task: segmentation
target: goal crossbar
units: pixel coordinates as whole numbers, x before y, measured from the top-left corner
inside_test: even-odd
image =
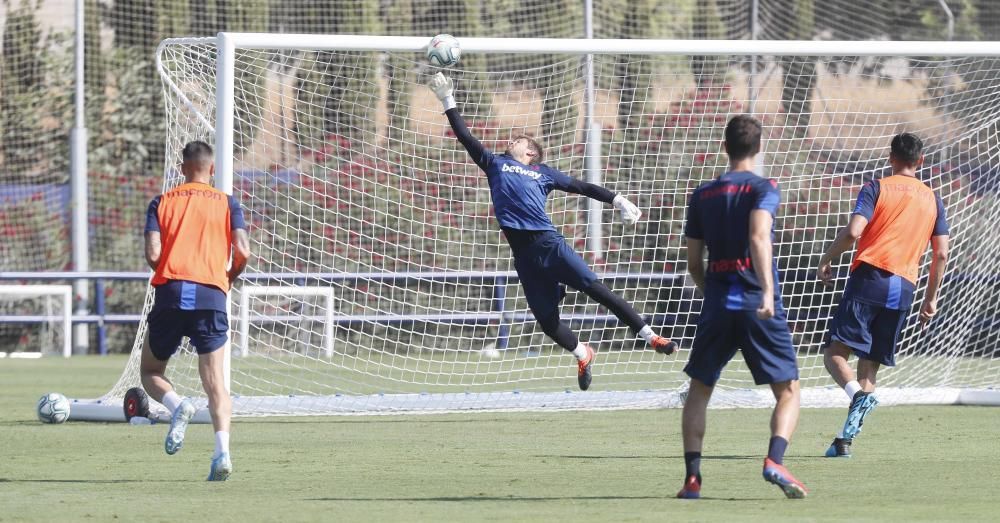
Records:
[[[713,40],[603,39],[509,38],[459,37],[463,53],[500,53],[537,54],[542,50],[546,53],[570,54],[704,55],[821,56],[966,56],[1000,56],[1000,41],[834,41],[812,40]],[[222,32],[215,39],[219,45],[230,45],[238,49],[370,51],[423,51],[431,39],[422,37],[351,35],[240,33]],[[161,45],[174,43],[205,42],[213,37],[165,39]]]

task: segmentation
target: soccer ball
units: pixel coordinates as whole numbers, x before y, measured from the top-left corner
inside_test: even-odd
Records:
[[[62,394],[53,392],[42,396],[37,403],[37,415],[40,421],[44,423],[48,423],[57,424],[65,422],[69,417],[71,408],[69,400]]]
[[[426,55],[429,62],[433,65],[441,67],[451,67],[457,64],[461,55],[461,48],[459,42],[454,36],[447,34],[441,34],[432,38],[427,47]]]

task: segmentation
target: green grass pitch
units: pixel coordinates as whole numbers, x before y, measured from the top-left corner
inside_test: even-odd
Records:
[[[58,391],[72,397],[94,397],[106,391],[122,371],[123,358],[78,357],[70,359],[0,360],[0,522],[26,521],[574,521],[995,521],[1000,504],[997,487],[1000,476],[1000,409],[984,407],[897,407],[877,409],[855,443],[853,459],[833,460],[820,457],[844,413],[842,409],[804,410],[785,463],[811,489],[808,500],[786,500],[779,490],[761,479],[760,470],[767,443],[769,410],[711,410],[703,469],[705,498],[696,502],[672,499],[682,480],[679,410],[240,419],[233,425],[234,476],[225,484],[205,483],[213,441],[209,425],[192,425],[183,451],[168,457],[162,450],[166,426],[84,423],[45,426],[34,420],[34,403],[43,392]]]

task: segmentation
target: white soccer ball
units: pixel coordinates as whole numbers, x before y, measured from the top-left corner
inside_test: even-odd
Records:
[[[457,64],[461,55],[461,48],[459,42],[454,36],[447,34],[439,34],[431,39],[427,47],[426,55],[429,62],[433,65],[441,67],[451,67]]]
[[[497,359],[502,356],[501,352],[495,347],[495,343],[491,343],[480,350],[480,357],[483,359]]]
[[[71,407],[69,400],[63,395],[59,393],[52,392],[44,395],[40,398],[37,404],[37,416],[41,422],[46,423],[58,424],[64,422],[69,418]]]

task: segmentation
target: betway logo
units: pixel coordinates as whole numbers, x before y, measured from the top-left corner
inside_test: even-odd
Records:
[[[503,172],[512,172],[518,174],[525,175],[537,180],[541,175],[539,172],[524,168],[518,165],[505,164],[502,165],[501,170]]]

